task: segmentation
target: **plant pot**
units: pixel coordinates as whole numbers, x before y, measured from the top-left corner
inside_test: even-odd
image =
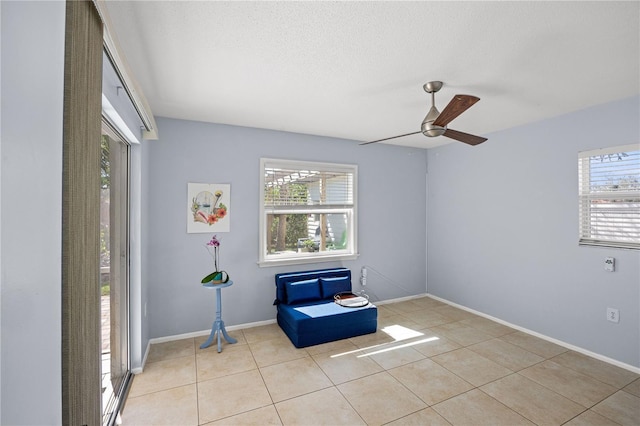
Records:
[[[229,277],[226,271],[216,271],[206,276],[202,281],[203,284],[214,284],[212,285],[225,283],[229,281]]]

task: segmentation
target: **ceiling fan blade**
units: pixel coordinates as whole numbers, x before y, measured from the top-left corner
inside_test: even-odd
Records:
[[[421,131],[419,131],[417,132],[409,133],[401,135],[395,136],[377,140],[367,142],[363,142],[358,145],[363,145],[375,143],[384,141],[388,140],[402,137],[412,135],[421,133]]]
[[[482,137],[458,131],[451,129],[447,129],[442,135],[467,144],[472,145],[477,145],[487,140],[487,138]]]
[[[457,94],[453,98],[436,119],[433,123],[434,126],[439,126],[444,127],[481,99],[470,95],[463,95]]]

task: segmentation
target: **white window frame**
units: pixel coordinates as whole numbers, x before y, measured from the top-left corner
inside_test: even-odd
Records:
[[[267,158],[260,158],[259,237],[259,253],[258,266],[263,267],[289,265],[356,259],[358,255],[357,222],[357,193],[358,171],[357,165]],[[346,172],[353,174],[352,191],[353,205],[336,207],[326,206],[309,206],[309,209],[301,210],[299,207],[295,209],[283,206],[275,208],[265,206],[265,189],[266,185],[265,172],[266,168],[276,168],[305,170]],[[306,211],[310,214],[317,213],[346,213],[348,223],[347,242],[347,248],[339,250],[280,254],[267,254],[267,231],[266,227],[268,214],[273,214],[274,210],[281,214],[287,214],[300,213]]]
[[[640,154],[640,145],[634,144],[580,152],[578,156],[579,239],[579,245],[631,249],[640,249],[640,188],[613,188],[609,190],[603,185],[595,186],[591,180],[594,176],[591,169],[591,158],[599,157],[610,165],[611,173],[616,173],[619,168],[626,167],[630,176],[640,181],[640,171],[636,168],[635,162]],[[618,208],[623,211],[623,215],[618,214],[607,216],[612,210],[606,211],[606,206],[614,206],[616,201],[619,203]],[[620,152],[635,159],[630,170],[628,166],[629,161],[623,161],[626,157],[617,157]],[[596,206],[602,206],[602,213],[593,213]],[[620,202],[621,198],[629,202]]]

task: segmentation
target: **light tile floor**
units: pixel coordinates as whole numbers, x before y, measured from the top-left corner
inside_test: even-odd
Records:
[[[640,376],[633,373],[447,305],[427,297],[379,306],[379,325],[377,333],[300,349],[295,348],[276,324],[229,332],[239,343],[224,345],[220,354],[215,346],[202,350],[198,348],[207,336],[151,345],[144,373],[135,376],[122,416],[123,425],[383,425],[640,425]]]

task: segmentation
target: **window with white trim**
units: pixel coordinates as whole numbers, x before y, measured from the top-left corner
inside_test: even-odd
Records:
[[[260,200],[260,245],[259,264],[263,266],[306,263],[335,260],[354,259],[357,255],[357,165],[271,159],[262,158],[260,162],[261,183]]]
[[[623,248],[640,249],[640,150],[638,145],[628,145],[579,153],[579,244],[584,245],[591,245]]]

